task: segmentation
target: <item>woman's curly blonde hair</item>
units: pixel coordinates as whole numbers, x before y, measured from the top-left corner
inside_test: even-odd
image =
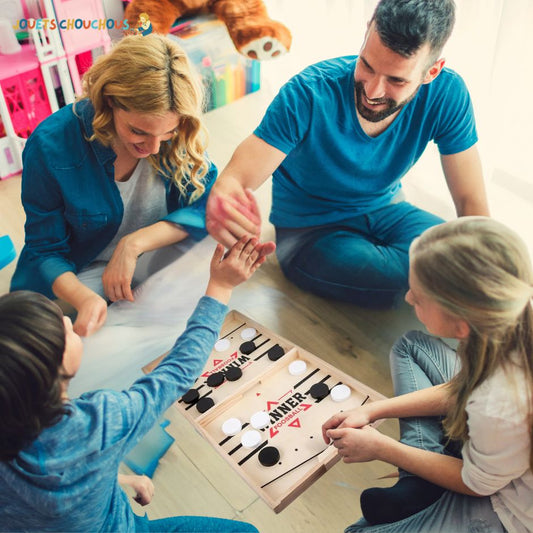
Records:
[[[203,194],[205,187],[202,179],[208,170],[208,164],[204,156],[207,140],[206,131],[201,121],[203,96],[202,86],[185,53],[178,44],[166,37],[154,33],[147,36],[136,35],[124,37],[106,54],[98,58],[84,76],[82,98],[88,98],[94,107],[93,134],[89,140],[97,140],[105,146],[111,146],[116,135],[111,104],[123,110],[162,116],[169,112],[179,115],[179,123],[175,134],[169,142],[162,143],[159,153],[148,157],[148,161],[163,176],[173,181],[183,195],[193,185],[191,201]]]

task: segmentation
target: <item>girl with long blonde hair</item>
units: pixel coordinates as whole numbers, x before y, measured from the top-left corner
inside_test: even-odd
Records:
[[[426,230],[413,244],[410,251],[410,289],[406,298],[431,335],[415,331],[407,332],[391,350],[391,371],[396,397],[333,416],[323,426],[324,439],[337,447],[345,462],[358,462],[379,459],[399,467],[400,479],[394,487],[366,489],[360,496],[364,519],[349,527],[346,531],[413,532],[507,531],[525,533],[533,531],[532,417],[533,369],[533,273],[527,247],[516,234],[499,222],[483,217],[464,217]],[[370,425],[374,420],[392,417],[400,418],[400,442],[381,434]],[[456,352],[438,337],[458,339]]]
[[[73,327],[80,335],[90,335],[105,322],[108,301],[133,300],[132,287],[178,256],[187,246],[168,248],[190,237],[197,239],[205,236],[205,205],[207,196],[217,172],[206,156],[206,133],[202,124],[203,95],[199,81],[184,51],[171,39],[155,34],[129,36],[116,43],[110,52],[98,58],[83,77],[83,93],[74,105],[66,106],[43,121],[29,137],[23,156],[22,200],[26,215],[26,240],[10,288],[33,290],[67,303],[78,314]]]

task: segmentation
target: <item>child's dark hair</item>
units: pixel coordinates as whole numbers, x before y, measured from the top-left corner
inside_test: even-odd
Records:
[[[65,346],[65,331],[62,313],[58,306],[42,295],[28,291],[17,291],[0,297],[0,404],[2,408],[2,415],[0,419],[0,460],[4,461],[14,459],[20,451],[29,444],[47,427],[54,425],[67,411],[62,396],[63,392],[62,363]]]

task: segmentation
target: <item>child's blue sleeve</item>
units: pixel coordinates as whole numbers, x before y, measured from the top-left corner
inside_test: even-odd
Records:
[[[178,339],[164,360],[149,374],[137,380],[130,389],[120,392],[100,391],[83,395],[79,400],[91,402],[102,418],[94,423],[103,427],[94,429],[101,432],[101,448],[104,449],[120,443],[123,448],[122,453],[126,454],[145,435],[164,412],[191,387],[201,372],[214,346],[227,311],[227,307],[214,299],[204,296],[198,303],[196,308],[189,320],[185,331]]]

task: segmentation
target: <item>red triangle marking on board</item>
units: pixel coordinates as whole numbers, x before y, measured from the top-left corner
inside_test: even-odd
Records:
[[[271,406],[274,405],[278,405],[278,402],[274,401],[267,401],[267,411],[270,411],[271,410]]]
[[[301,402],[300,407],[303,407],[305,411],[311,407],[313,405],[311,404],[306,404],[302,403]]]
[[[279,431],[273,428],[270,428],[270,438],[272,438],[279,433]]]
[[[219,364],[224,360],[221,359],[214,359],[213,362],[213,366],[217,366]]]
[[[299,428],[301,427],[300,423],[299,418],[295,419],[295,420],[288,424],[288,426],[293,427]]]

